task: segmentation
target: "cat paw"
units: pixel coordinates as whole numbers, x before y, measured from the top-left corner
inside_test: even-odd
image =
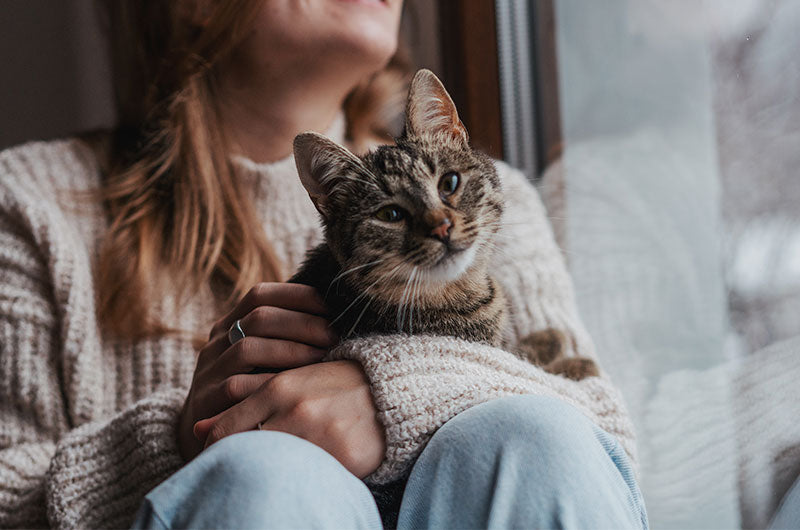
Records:
[[[577,381],[590,377],[599,376],[599,370],[597,364],[591,359],[580,357],[565,358],[554,361],[544,367],[546,371],[554,374],[561,375],[569,379]]]
[[[563,355],[566,338],[563,332],[553,328],[536,331],[522,338],[517,346],[528,359],[535,364],[540,365],[548,365]]]

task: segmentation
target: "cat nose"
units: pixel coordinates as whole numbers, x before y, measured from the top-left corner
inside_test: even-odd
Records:
[[[452,227],[452,223],[449,218],[445,217],[440,224],[431,230],[430,235],[437,238],[443,242],[448,243],[450,236],[450,231]]]

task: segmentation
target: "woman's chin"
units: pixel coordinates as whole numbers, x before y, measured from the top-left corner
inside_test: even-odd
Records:
[[[353,33],[340,33],[332,37],[327,44],[320,48],[317,57],[321,64],[326,64],[327,68],[335,68],[343,73],[346,71],[358,76],[371,75],[384,67],[395,53],[397,49],[397,39],[387,39],[384,34],[381,39],[370,39],[368,35]]]
[[[379,24],[374,21],[367,20],[362,23],[355,23],[340,27],[334,37],[339,40],[339,45],[344,49],[349,49],[356,60],[362,60],[374,63],[379,67],[384,66],[397,50],[398,42],[398,31],[393,28],[387,29],[385,25]]]
[[[330,27],[338,37],[355,48],[359,48],[364,55],[384,59],[378,62],[385,63],[394,53],[397,47],[399,28],[401,2],[395,0],[389,3],[379,0],[329,0]],[[323,31],[320,26],[318,30]]]

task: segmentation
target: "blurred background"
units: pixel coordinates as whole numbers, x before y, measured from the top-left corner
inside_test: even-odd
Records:
[[[800,471],[800,221],[800,0],[605,0],[601,2],[570,0],[408,0],[403,32],[415,64],[433,69],[450,90],[476,146],[523,169],[540,188],[575,283],[579,306],[605,367],[625,395],[639,434],[641,483],[654,529],[764,527]],[[108,55],[93,0],[4,0],[0,5],[0,149],[26,141],[54,138],[114,124]]]

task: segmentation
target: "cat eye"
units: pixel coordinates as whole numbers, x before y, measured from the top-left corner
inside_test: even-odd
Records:
[[[440,195],[444,196],[448,196],[453,194],[458,187],[459,183],[459,175],[454,172],[447,172],[440,180],[438,186],[439,191]]]
[[[395,205],[389,205],[381,208],[375,213],[375,217],[380,220],[386,222],[397,222],[405,218],[405,214],[403,210],[399,207]]]

